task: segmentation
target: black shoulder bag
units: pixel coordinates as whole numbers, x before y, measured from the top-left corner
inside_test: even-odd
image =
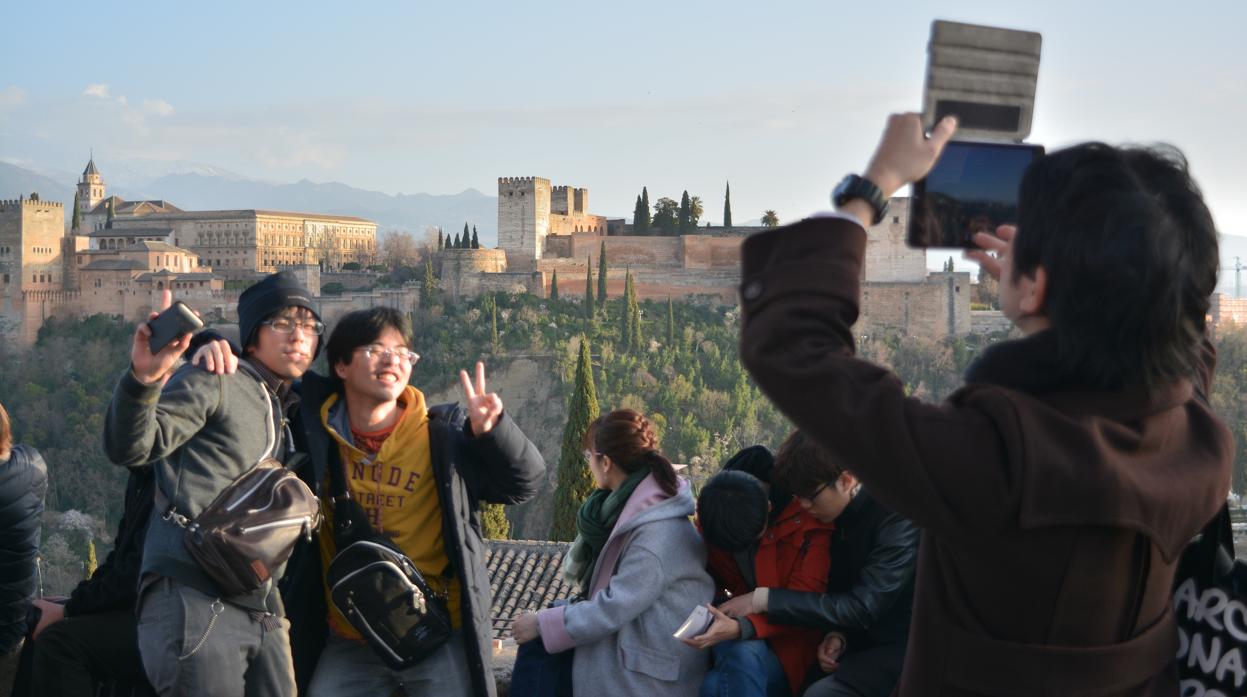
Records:
[[[1174,603],[1179,629],[1178,669],[1181,680],[1181,694],[1240,695],[1247,693],[1247,681],[1241,668],[1243,659],[1247,659],[1247,563],[1235,559],[1230,514],[1227,504],[1208,524],[1199,538],[1188,545],[1181,558],[1175,580]]]
[[[414,564],[390,539],[373,531],[362,507],[350,497],[346,484],[346,468],[336,450],[329,457],[336,466],[329,474],[333,509],[333,532],[337,553],[330,562],[326,574],[332,602],[375,652],[393,669],[400,670],[412,666],[444,644],[450,636],[452,627],[449,609],[444,595],[435,594]]]

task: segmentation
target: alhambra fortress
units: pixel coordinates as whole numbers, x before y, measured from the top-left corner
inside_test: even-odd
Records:
[[[248,281],[283,268],[296,272],[318,297],[322,316],[330,322],[347,311],[384,304],[408,312],[419,305],[417,285],[368,291],[376,274],[343,270],[377,262],[376,224],[363,218],[265,210],[185,211],[163,200],[129,202],[106,194],[106,185],[92,158],[78,183],[79,225],[68,230],[65,204],[36,197],[0,201],[0,337],[25,345],[33,343],[45,319],[58,315],[112,314],[135,322],[147,315],[166,288],[207,317],[233,321],[238,294]],[[741,241],[761,227],[697,228],[703,233],[674,236],[639,235],[624,221],[590,213],[588,189],[553,185],[541,177],[498,178],[498,246],[494,249],[445,249],[433,256],[443,293],[453,301],[492,292],[524,292],[546,297],[556,276],[561,297],[582,297],[587,269],[596,269],[603,244],[608,258],[608,293],[622,295],[627,272],[632,273],[640,299],[682,298],[724,304],[735,304]],[[971,309],[969,272],[928,272],[924,252],[904,245],[909,200],[893,198],[887,218],[869,230],[864,275],[862,316],[855,329],[862,336],[883,332],[940,337],[1006,329],[1009,323],[997,312]],[[1247,301],[1215,296],[1212,321],[1247,322]],[[335,282],[349,290],[339,295],[320,295],[321,284]]]

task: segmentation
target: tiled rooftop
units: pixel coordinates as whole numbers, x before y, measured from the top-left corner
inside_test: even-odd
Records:
[[[573,597],[574,587],[562,578],[560,572],[564,556],[570,547],[570,543],[540,541],[486,540],[486,564],[493,596],[491,618],[494,639],[510,636],[512,618],[525,612],[543,609],[553,600]]]

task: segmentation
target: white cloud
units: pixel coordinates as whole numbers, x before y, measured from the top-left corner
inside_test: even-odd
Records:
[[[110,98],[109,89],[108,84],[102,83],[94,83],[96,84],[91,84],[84,90],[83,95],[106,99]]]
[[[21,105],[26,102],[26,95],[23,89],[16,86],[12,86],[0,91],[0,111],[8,110]]]
[[[145,113],[162,117],[170,116],[174,113],[174,109],[172,105],[161,99],[151,99],[142,101],[142,109]]]

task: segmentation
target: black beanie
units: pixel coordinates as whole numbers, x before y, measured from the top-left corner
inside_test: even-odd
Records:
[[[747,549],[758,540],[768,523],[767,503],[768,498],[757,478],[745,472],[736,470],[724,470],[712,477],[701,489],[697,503],[697,515],[706,543],[732,553]]]
[[[289,307],[299,307],[308,309],[320,320],[312,295],[293,273],[285,270],[268,276],[250,286],[240,295],[238,303],[239,331],[242,347],[244,351],[253,343],[261,323],[272,315]],[[323,342],[318,338],[313,355],[314,360],[319,353]]]

